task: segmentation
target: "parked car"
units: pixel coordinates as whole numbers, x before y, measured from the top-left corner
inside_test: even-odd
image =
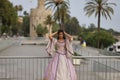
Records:
[[[116,52],[120,52],[120,42],[116,42],[118,43],[113,44],[113,48],[115,51]]]

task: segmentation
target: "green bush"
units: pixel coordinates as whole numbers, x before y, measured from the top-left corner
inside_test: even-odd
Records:
[[[0,25],[1,29],[1,33],[8,33],[10,30],[8,26],[6,25],[2,25],[1,27]]]
[[[101,31],[99,32],[95,32],[92,34],[87,35],[85,39],[86,39],[87,45],[95,47],[102,48],[108,47],[108,46],[113,44],[115,41],[114,37],[113,36],[113,35],[106,31]],[[99,46],[98,47],[98,45],[99,45]]]
[[[45,35],[48,31],[46,27],[43,27],[40,23],[37,27],[36,32],[39,37],[40,35],[40,37]]]

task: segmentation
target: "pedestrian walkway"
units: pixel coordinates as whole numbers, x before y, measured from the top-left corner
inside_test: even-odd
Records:
[[[79,41],[73,41],[73,44],[74,52],[76,52],[81,55],[84,56],[105,56],[101,54],[98,49],[86,46],[87,47],[82,47],[84,46],[80,45]]]
[[[111,68],[106,70],[111,71],[109,70],[113,69],[113,71],[120,71],[120,68],[119,70],[118,66],[120,63],[119,64],[118,62],[116,66],[114,62],[117,61],[115,62],[120,61],[116,58],[114,59],[113,60],[111,55],[110,59],[106,59],[106,54],[109,54],[107,51],[100,49],[89,47],[84,47],[80,45],[76,42],[73,43],[74,49],[74,51],[81,55],[81,56],[95,58],[93,59],[88,59],[87,62],[92,63],[90,62],[95,62],[96,64],[94,65],[100,66],[98,67],[102,67],[97,70],[99,71],[104,70],[101,68],[108,66],[106,67]],[[90,64],[87,66],[92,66]],[[102,58],[104,59],[99,59]],[[104,58],[105,56],[105,60]],[[99,58],[96,58],[97,57]]]
[[[4,50],[13,45],[16,41],[12,39],[6,39],[4,40],[0,39],[0,52]]]

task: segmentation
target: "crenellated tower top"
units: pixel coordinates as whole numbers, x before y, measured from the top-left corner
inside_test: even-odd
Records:
[[[38,8],[42,8],[41,9],[45,8],[44,3],[45,5],[45,0],[38,0]]]

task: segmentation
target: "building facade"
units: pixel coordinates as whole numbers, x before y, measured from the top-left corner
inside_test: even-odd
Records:
[[[37,37],[36,29],[37,29],[38,24],[42,24],[40,25],[44,26],[44,21],[46,20],[47,16],[51,14],[51,10],[47,9],[46,11],[45,6],[45,0],[38,0],[38,4],[37,8],[33,9],[31,9],[30,18],[30,37]]]

